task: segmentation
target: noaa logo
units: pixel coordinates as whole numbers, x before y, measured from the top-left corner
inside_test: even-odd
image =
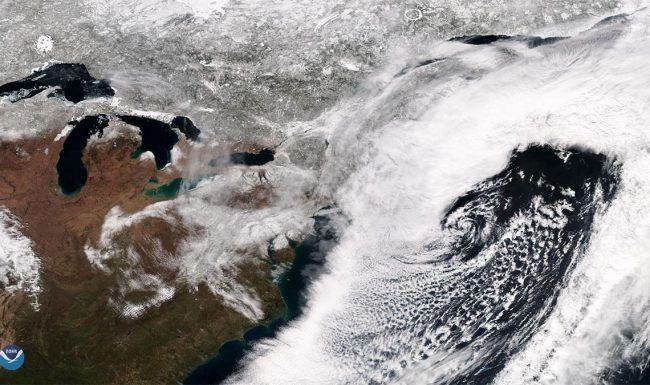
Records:
[[[16,370],[22,366],[24,362],[24,354],[22,350],[19,346],[13,344],[4,347],[0,352],[0,365],[4,368],[11,371]]]

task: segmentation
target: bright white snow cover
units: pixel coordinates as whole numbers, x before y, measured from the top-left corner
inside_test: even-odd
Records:
[[[53,48],[54,44],[52,38],[48,35],[40,35],[35,44],[35,47],[38,52],[44,54],[50,52]]]

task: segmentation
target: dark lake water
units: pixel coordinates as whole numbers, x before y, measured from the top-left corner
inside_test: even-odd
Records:
[[[108,126],[109,120],[107,115],[99,114],[101,115],[86,116],[77,122],[71,122],[74,126],[64,143],[59,155],[59,159],[56,166],[58,175],[58,183],[63,193],[67,195],[77,193],[85,184],[88,177],[88,173],[86,168],[82,161],[83,151],[90,137],[96,134],[101,137],[103,134],[103,129]]]
[[[235,164],[239,164],[251,166],[258,166],[263,165],[274,160],[275,151],[268,149],[264,149],[257,154],[248,152],[239,152],[230,154],[230,159],[231,163]]]
[[[211,159],[209,163],[210,167],[217,167],[229,164],[233,164],[251,166],[261,166],[274,160],[275,151],[267,148],[262,150],[258,153],[244,152],[239,152],[231,153],[230,156],[221,156]]]
[[[172,128],[178,128],[180,132],[184,134],[187,139],[193,141],[198,141],[199,139],[200,131],[189,118],[182,116],[177,116],[172,119],[171,125]]]
[[[90,75],[85,65],[78,63],[57,63],[35,72],[19,80],[7,83],[0,86],[0,96],[8,96],[11,102],[16,102],[23,99],[32,97],[51,87],[57,87],[57,89],[48,95],[50,97],[56,97],[76,103],[91,98],[114,96],[115,92],[111,87],[107,80],[97,79]]]
[[[91,136],[95,135],[102,136],[104,128],[108,126],[110,116],[103,114],[82,117],[79,121],[70,122],[74,127],[66,138],[57,163],[58,181],[62,191],[66,195],[73,194],[80,191],[87,181],[88,173],[82,159],[84,150]],[[128,124],[139,128],[139,133],[141,137],[141,145],[130,155],[134,158],[147,151],[152,151],[157,168],[161,169],[171,162],[171,149],[180,140],[170,124],[150,118],[126,115],[121,115],[117,117]],[[176,116],[173,121],[178,129],[190,140],[194,141],[198,140],[200,131],[188,117]],[[168,199],[175,196],[183,180],[179,179],[173,181],[168,185],[162,186],[158,189],[146,191],[147,195]]]
[[[174,146],[179,140],[178,136],[172,129],[170,125],[155,119],[145,117],[128,115],[118,115],[118,118],[128,124],[139,128],[142,139],[141,144],[137,149],[135,154],[139,155],[140,153],[150,151],[154,156],[157,168],[161,169],[171,162],[171,151]]]

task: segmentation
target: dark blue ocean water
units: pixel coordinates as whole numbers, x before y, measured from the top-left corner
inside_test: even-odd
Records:
[[[327,253],[337,241],[337,234],[330,222],[330,216],[315,216],[314,231],[309,235],[298,245],[294,244],[295,256],[293,263],[280,279],[278,285],[285,307],[283,314],[267,325],[259,325],[248,330],[244,335],[242,339],[229,341],[222,345],[216,355],[203,364],[192,370],[183,381],[184,384],[219,384],[230,375],[238,371],[244,363],[242,360],[247,352],[251,350],[255,342],[267,338],[274,338],[279,330],[289,324],[292,320],[301,315],[306,301],[304,295],[311,281],[323,272],[325,264],[325,257]]]

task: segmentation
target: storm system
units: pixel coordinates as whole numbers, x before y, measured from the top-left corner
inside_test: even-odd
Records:
[[[26,362],[19,370],[0,372],[2,383],[370,384],[449,385],[650,385],[650,11],[644,1],[348,1],[258,0],[0,1],[0,343],[20,345]]]

